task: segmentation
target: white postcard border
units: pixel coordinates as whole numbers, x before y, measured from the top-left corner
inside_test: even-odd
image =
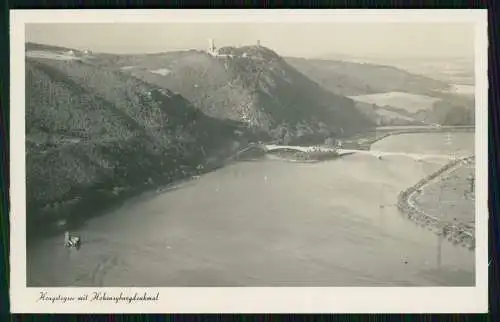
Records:
[[[14,10],[10,12],[11,62],[10,156],[11,176],[10,192],[11,198],[11,247],[10,251],[11,271],[11,313],[194,313],[198,312],[215,313],[235,312],[242,313],[366,313],[425,313],[429,312],[442,313],[460,312],[465,313],[488,312],[488,143],[487,10],[463,10]],[[475,23],[476,136],[476,287],[238,287],[210,288],[206,287],[138,288],[48,288],[26,287],[26,269],[25,140],[24,107],[25,99],[24,43],[25,39],[24,24],[29,23],[117,23],[239,23],[244,22],[267,23],[353,23],[415,22]],[[110,295],[141,293],[147,291],[149,295],[159,293],[159,301],[126,303],[98,302],[73,302],[63,303],[37,302],[41,291],[75,297],[97,291],[106,292]]]

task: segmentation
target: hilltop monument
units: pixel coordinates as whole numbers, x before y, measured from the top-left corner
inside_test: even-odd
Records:
[[[217,49],[216,47],[213,39],[209,39],[209,46],[207,51],[210,55],[214,56],[217,55]]]

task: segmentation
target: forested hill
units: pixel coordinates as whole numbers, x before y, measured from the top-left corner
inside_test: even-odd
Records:
[[[299,142],[306,142],[307,138],[335,136],[343,132],[359,130],[374,125],[371,120],[354,108],[354,101],[326,90],[288,64],[284,59],[268,48],[260,46],[222,47],[215,56],[205,52],[196,50],[146,55],[102,55],[93,61],[97,66],[117,69],[160,87],[167,88],[179,93],[205,114],[221,119],[229,119],[242,122],[250,127],[266,131],[276,139],[281,139],[286,136]]]
[[[52,222],[70,216],[88,216],[112,200],[126,197],[149,186],[165,183],[203,171],[204,167],[214,166],[252,138],[244,124],[234,121],[211,118],[192,106],[190,102],[180,95],[166,89],[151,85],[129,75],[96,67],[80,59],[28,58],[26,60],[26,132],[27,218],[30,228],[42,222]]]

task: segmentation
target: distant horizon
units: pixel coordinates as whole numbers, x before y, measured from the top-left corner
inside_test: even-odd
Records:
[[[227,24],[219,23],[132,24],[120,23],[81,23],[69,24],[55,23],[53,24],[26,24],[25,41],[35,43],[110,54],[156,54],[170,52],[192,50],[205,50],[208,46],[208,40],[213,38],[217,47],[253,45],[260,41],[261,45],[268,48],[285,57],[312,58],[318,59],[330,56],[342,56],[355,58],[410,59],[443,58],[474,58],[474,28],[468,23],[336,23],[281,24],[275,23],[258,24],[246,23]]]
[[[260,46],[274,51],[281,56],[287,58],[311,59],[316,60],[339,60],[348,59],[354,62],[359,60],[363,62],[370,62],[373,64],[389,59],[414,60],[421,60],[428,59],[432,60],[455,59],[461,59],[473,61],[473,57],[467,56],[458,56],[460,55],[443,57],[437,56],[407,56],[403,57],[389,56],[386,57],[350,54],[339,52],[333,52],[317,56],[309,57],[294,55],[283,55],[277,52],[271,47],[260,45]],[[46,43],[30,41],[25,41],[25,44],[31,44],[44,46],[65,48],[65,49],[81,51],[89,50],[91,52],[101,54],[130,56],[137,55],[155,55],[167,53],[182,52],[194,50],[206,51],[206,48],[183,48],[169,50],[150,52],[134,52],[130,53],[97,51],[82,47],[76,46],[71,47],[52,43]],[[257,44],[251,44],[231,45],[229,44],[218,48],[231,47],[255,46]]]

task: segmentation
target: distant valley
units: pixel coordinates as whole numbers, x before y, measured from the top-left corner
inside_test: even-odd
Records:
[[[430,124],[457,125],[474,124],[474,109],[475,103],[473,85],[451,83],[439,78],[435,79],[423,74],[416,74],[404,69],[378,63],[367,63],[368,59],[358,59],[338,57],[329,59],[317,59],[287,58],[288,62],[310,78],[314,80],[330,91],[346,96],[354,100],[358,109],[367,115],[378,125]],[[390,60],[385,61],[388,65]]]

